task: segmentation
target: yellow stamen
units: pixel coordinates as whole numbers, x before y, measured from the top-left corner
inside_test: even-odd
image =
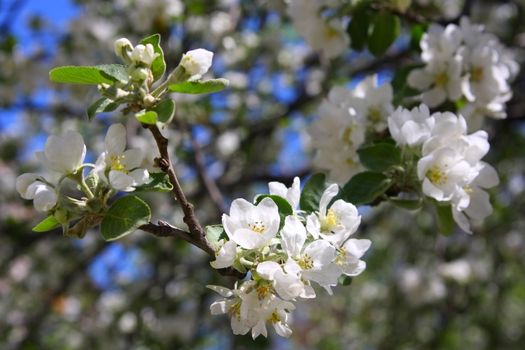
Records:
[[[250,229],[251,230],[255,232],[260,234],[264,232],[266,228],[263,222],[261,221],[256,221],[253,223],[251,223],[248,225]]]
[[[470,75],[470,77],[472,81],[476,82],[480,82],[483,78],[484,71],[482,67],[475,67],[471,70]]]
[[[344,247],[342,247],[337,249],[337,255],[335,261],[336,264],[339,265],[344,265],[346,261],[346,258],[347,252]]]
[[[447,74],[446,72],[442,72],[437,74],[434,76],[435,85],[439,87],[445,87],[447,84],[449,79]]]
[[[312,268],[313,268],[313,261],[311,257],[305,254],[306,255],[301,256],[297,263],[303,270],[308,270]]]
[[[263,285],[259,285],[256,289],[256,292],[259,300],[263,300],[264,299],[270,294],[271,290],[271,285],[267,284],[261,284]]]
[[[371,122],[376,123],[380,122],[382,120],[382,116],[381,112],[378,108],[372,107],[368,109],[368,117]]]
[[[324,231],[332,231],[334,227],[338,226],[339,224],[339,219],[336,214],[332,209],[328,209],[326,216],[321,222],[321,230]]]
[[[125,167],[122,163],[123,159],[125,158],[124,155],[110,155],[109,159],[110,163],[110,167],[112,171],[113,170],[124,172],[127,173],[126,169],[125,171]]]
[[[347,144],[352,146],[353,142],[351,138],[353,130],[354,129],[350,126],[345,128],[342,134],[342,141]]]
[[[448,181],[448,177],[438,166],[434,166],[430,168],[426,174],[426,177],[434,184],[439,185],[443,185]]]
[[[277,312],[275,310],[268,319],[269,322],[273,324],[277,323],[281,321],[281,319]]]
[[[229,313],[231,317],[235,317],[240,318],[240,314],[241,302],[240,300],[230,306]]]

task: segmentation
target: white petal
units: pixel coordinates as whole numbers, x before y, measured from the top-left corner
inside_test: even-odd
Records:
[[[123,152],[122,166],[123,165],[124,166],[126,170],[131,170],[138,167],[142,164],[144,158],[142,150],[138,149],[130,149]]]
[[[277,182],[270,182],[268,185],[270,194],[275,195],[277,195],[281,197],[286,198],[287,193],[288,189],[287,188],[283,183]]]
[[[285,219],[285,224],[283,228],[281,233],[282,239],[282,245],[284,250],[289,257],[294,257],[300,253],[306,239],[306,230],[304,226],[297,217],[293,216],[287,216]]]
[[[428,73],[422,69],[413,69],[409,74],[407,78],[407,81],[410,86],[417,89],[421,90],[425,90],[429,87],[432,82],[432,76]]]
[[[109,173],[109,183],[111,187],[117,190],[123,191],[127,192],[135,190],[134,189],[133,184],[134,186],[135,181],[132,177],[124,173],[119,171],[111,170]]]
[[[330,264],[334,260],[335,256],[335,248],[330,244],[326,241],[321,239],[312,242],[305,247],[304,254],[312,258],[315,267],[323,266]]]
[[[86,152],[86,148],[82,136],[76,131],[69,130],[62,136],[51,135],[46,142],[44,153],[45,165],[50,169],[57,172],[67,174],[75,171],[83,162]]]
[[[320,235],[321,227],[320,222],[318,216],[314,214],[311,214],[307,216],[307,222],[306,227],[308,232],[312,235],[314,239],[318,239]]]
[[[226,298],[231,297],[233,294],[232,290],[229,289],[221,286],[213,285],[207,285],[206,287],[214,291],[220,295]]]
[[[33,203],[36,210],[43,212],[46,212],[52,209],[56,205],[57,201],[57,195],[55,190],[46,185],[42,184],[38,185],[35,191]]]
[[[423,102],[426,104],[430,107],[435,107],[439,105],[445,101],[446,99],[446,94],[444,89],[439,87],[435,87],[423,93]]]
[[[17,177],[16,182],[16,189],[22,198],[27,199],[32,199],[32,197],[28,197],[27,194],[28,187],[40,177],[39,175],[32,173],[25,173]]]
[[[371,244],[371,241],[367,239],[349,239],[344,245],[345,250],[353,256],[358,259],[362,257],[366,251],[370,248]]]
[[[218,269],[225,268],[233,265],[236,256],[236,252],[237,246],[235,242],[231,241],[227,241],[220,249],[216,257],[215,261],[210,262],[210,264],[213,268]]]
[[[119,155],[123,154],[126,146],[126,129],[124,125],[120,124],[114,124],[109,127],[105,139],[105,148],[107,152],[111,155]]]
[[[331,200],[336,196],[339,191],[338,185],[336,184],[332,184],[325,190],[320,200],[319,208],[319,212],[322,216],[326,215],[327,207]]]
[[[134,180],[133,186],[139,186],[147,182],[149,178],[149,172],[145,169],[140,168],[132,171],[128,174],[129,176],[133,178],[133,182]]]
[[[282,270],[281,266],[277,263],[273,261],[265,261],[257,265],[257,269],[256,270],[258,274],[262,277],[267,280],[273,280],[274,278],[275,273]]]

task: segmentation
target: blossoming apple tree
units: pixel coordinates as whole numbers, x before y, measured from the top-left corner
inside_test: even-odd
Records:
[[[21,174],[16,180],[16,189],[22,198],[32,200],[36,210],[45,214],[45,218],[32,229],[38,233],[61,228],[65,236],[82,239],[92,228],[98,228],[105,241],[115,241],[140,230],[161,237],[176,237],[208,253],[211,268],[236,280],[231,288],[215,285],[206,286],[221,296],[209,306],[213,315],[227,314],[234,334],[267,335],[269,324],[279,336],[288,337],[292,334],[292,313],[300,299],[314,299],[320,293],[340,293],[334,287],[348,284],[366,269],[366,253],[374,248],[374,242],[359,235],[361,220],[359,205],[374,208],[383,203],[390,203],[389,211],[419,210],[433,213],[438,233],[448,235],[458,228],[472,234],[493,211],[489,191],[500,183],[497,171],[484,158],[490,150],[489,135],[484,129],[486,118],[506,119],[506,104],[512,97],[511,83],[519,73],[518,64],[510,51],[493,35],[464,16],[445,24],[432,23],[419,15],[410,5],[410,1],[302,1],[290,0],[285,10],[297,31],[325,65],[335,61],[343,63],[345,54],[366,50],[379,59],[389,60],[388,51],[408,29],[417,57],[392,68],[392,80],[386,81],[378,74],[367,75],[353,87],[332,81],[316,110],[317,117],[306,129],[311,141],[313,170],[287,184],[269,179],[268,190],[249,198],[234,198],[220,221],[203,226],[198,209],[188,198],[175,158],[171,129],[184,133],[189,116],[179,114],[178,104],[195,95],[214,94],[232,88],[227,78],[208,78],[214,67],[214,53],[202,48],[187,51],[177,58],[179,64],[169,71],[159,34],[149,35],[136,44],[125,38],[114,41],[114,54],[121,62],[95,65],[61,65],[50,70],[49,77],[52,82],[97,87],[99,96],[87,106],[88,123],[97,123],[99,114],[125,117],[124,123],[111,123],[106,132],[102,148],[92,163],[86,161],[87,149],[83,135],[74,129],[50,136],[37,157],[46,172]],[[142,196],[151,192],[171,194],[182,211],[184,227],[162,220],[152,220],[156,215]],[[141,147],[128,147],[128,123],[139,125],[151,135],[153,143]],[[202,174],[211,196],[217,195],[213,184]]]

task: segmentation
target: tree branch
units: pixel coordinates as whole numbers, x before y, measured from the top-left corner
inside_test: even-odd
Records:
[[[150,223],[141,226],[138,228],[157,237],[167,237],[180,238],[204,251],[212,257],[215,257],[215,252],[214,250],[205,239],[203,240],[194,237],[191,233],[175,227],[164,221],[158,221],[158,224]],[[230,276],[238,278],[243,278],[245,275],[232,268],[225,268],[216,270],[223,276]]]
[[[151,223],[142,226],[141,229],[160,237],[175,237],[184,239],[189,243],[196,246],[207,253],[210,257],[215,258],[215,250],[209,243],[206,237],[205,231],[202,227],[195,214],[193,204],[188,201],[179,182],[169,156],[168,147],[168,140],[161,133],[159,129],[156,125],[145,125],[151,132],[156,142],[161,157],[156,159],[158,165],[163,172],[167,174],[173,186],[172,192],[182,208],[184,215],[183,220],[189,228],[189,232],[183,231],[168,224],[159,222],[158,226]],[[231,268],[217,270],[220,274],[240,278],[245,277],[243,274]]]

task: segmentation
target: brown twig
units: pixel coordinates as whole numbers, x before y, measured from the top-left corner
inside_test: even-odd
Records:
[[[167,237],[180,238],[204,251],[212,257],[215,257],[215,251],[209,244],[206,239],[203,240],[195,237],[191,233],[171,225],[163,221],[158,221],[158,224],[150,223],[140,226],[139,229],[152,234],[157,237]],[[223,276],[230,276],[238,278],[243,278],[245,275],[232,268],[225,268],[216,270]]]
[[[157,164],[163,172],[167,174],[173,186],[173,193],[176,199],[180,204],[184,214],[183,220],[188,227],[189,232],[184,231],[174,227],[162,221],[157,225],[151,223],[144,225],[140,228],[159,237],[175,237],[184,239],[189,243],[196,246],[207,253],[210,257],[215,258],[215,251],[208,241],[204,230],[195,214],[194,208],[193,204],[188,201],[183,191],[170,159],[168,149],[168,140],[161,133],[159,129],[156,125],[145,125],[151,132],[156,142],[161,157],[156,159]],[[245,275],[231,268],[229,269],[222,269],[218,270],[222,275],[233,276],[241,278]]]

